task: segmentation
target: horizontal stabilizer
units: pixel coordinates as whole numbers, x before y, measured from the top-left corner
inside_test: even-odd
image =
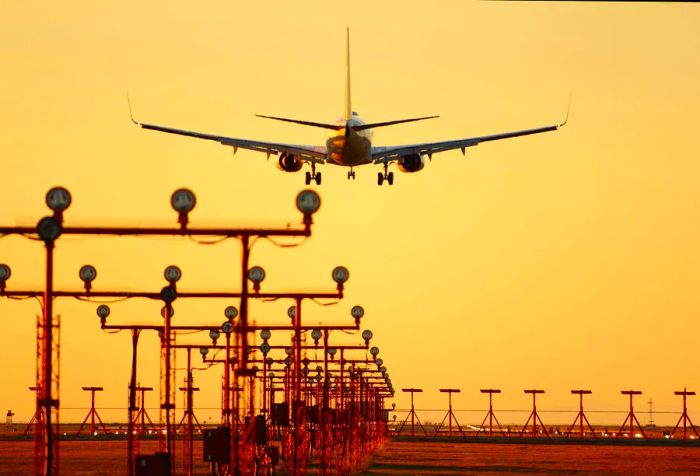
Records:
[[[384,122],[376,123],[372,123],[353,126],[353,130],[359,131],[369,129],[399,124],[418,121],[440,117],[438,116],[427,116],[416,118],[406,119]]]
[[[299,124],[309,126],[322,128],[326,129],[337,130],[343,129],[344,125],[318,123],[316,122],[298,120],[286,118],[262,115],[256,115],[256,117],[271,119],[281,121]]]

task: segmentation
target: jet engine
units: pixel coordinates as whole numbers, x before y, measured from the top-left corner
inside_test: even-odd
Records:
[[[419,154],[409,154],[411,155],[402,156],[398,161],[398,167],[402,172],[406,172],[411,173],[419,171],[423,169],[425,165],[425,161],[423,156]]]
[[[296,156],[290,154],[282,153],[279,158],[277,166],[281,170],[287,172],[297,172],[302,169],[303,161],[298,159]]]

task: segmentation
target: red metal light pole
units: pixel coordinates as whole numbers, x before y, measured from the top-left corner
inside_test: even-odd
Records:
[[[414,388],[403,388],[401,392],[410,393],[411,395],[411,408],[409,413],[406,417],[399,429],[397,434],[401,433],[409,417],[411,418],[411,436],[415,436],[415,421],[418,421],[418,424],[426,436],[428,434],[419,419],[415,411],[414,402],[414,393],[421,393],[424,391],[422,389]]]
[[[136,391],[140,392],[139,408],[137,413],[134,418],[134,423],[138,424],[134,429],[134,433],[139,434],[143,434],[147,432],[147,427],[145,423],[147,419],[151,427],[155,427],[150,417],[147,412],[145,402],[145,392],[149,391],[153,391],[153,387],[148,387],[136,386],[135,389]]]
[[[588,427],[591,433],[594,438],[596,437],[595,432],[592,427],[584,413],[583,404],[583,395],[588,394],[592,394],[592,390],[571,390],[571,393],[574,394],[579,395],[579,411],[574,421],[567,431],[566,433],[567,437],[570,436],[572,430],[576,425],[579,421],[579,434],[580,438],[584,438],[584,420]]]
[[[629,402],[630,410],[621,426],[617,436],[618,437],[621,435],[628,420],[629,420],[629,437],[632,438],[634,437],[634,422],[636,422],[639,429],[643,438],[646,439],[646,434],[645,434],[641,425],[637,419],[634,413],[633,402],[633,395],[640,395],[643,393],[641,391],[629,390],[622,390],[621,394],[629,396]]]
[[[543,432],[548,439],[549,435],[546,428],[544,424],[540,418],[537,412],[536,403],[536,394],[545,394],[544,390],[529,389],[531,390],[524,390],[524,393],[528,394],[532,394],[533,402],[533,410],[525,424],[520,432],[519,437],[523,435],[531,418],[532,420],[532,436],[533,438],[537,436],[537,422],[539,421]]]
[[[697,438],[700,438],[697,430],[690,419],[688,415],[687,410],[686,400],[687,396],[692,396],[697,394],[692,391],[687,391],[687,387],[682,391],[675,391],[674,394],[682,396],[683,402],[683,410],[681,416],[678,421],[676,425],[670,435],[670,437],[673,437],[681,422],[683,423],[683,438],[685,441],[687,434],[687,425],[688,423],[695,434]]]
[[[459,389],[454,389],[449,388],[445,389],[438,389],[442,393],[448,393],[448,400],[449,404],[447,413],[441,422],[438,426],[435,431],[435,435],[438,436],[440,430],[446,419],[448,419],[448,436],[451,437],[452,435],[452,421],[454,421],[462,436],[466,438],[466,435],[462,429],[452,409],[452,394],[461,392]]]
[[[501,394],[501,389],[481,389],[480,392],[489,394],[489,409],[477,432],[477,436],[484,427],[485,422],[488,417],[489,421],[489,437],[493,437],[493,421],[495,420],[499,430],[503,436],[507,436],[497,419],[493,410],[492,399],[494,393]]]
[[[103,391],[103,387],[81,387],[85,391],[91,391],[91,407],[86,417],[79,428],[76,435],[80,435],[83,428],[90,418],[90,435],[96,435],[95,426],[95,419],[96,417],[102,427],[104,433],[107,434],[108,433],[107,429],[98,414],[95,407],[95,393],[98,391]]]

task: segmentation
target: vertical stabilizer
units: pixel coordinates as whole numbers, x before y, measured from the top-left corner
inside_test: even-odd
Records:
[[[345,119],[348,120],[352,117],[351,99],[350,76],[350,38],[349,27],[347,27],[346,34],[346,72],[345,95]]]

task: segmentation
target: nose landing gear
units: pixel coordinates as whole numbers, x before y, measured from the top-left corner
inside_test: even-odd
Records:
[[[388,166],[386,163],[384,166],[384,172],[382,173],[383,172],[378,173],[378,184],[379,186],[383,185],[384,181],[386,181],[389,185],[393,185],[394,180],[394,176],[393,172],[388,172]]]
[[[312,166],[312,168],[311,172],[306,171],[305,178],[305,183],[306,185],[310,185],[312,180],[315,181],[317,185],[321,185],[321,181],[322,177],[321,172],[316,172],[315,168],[315,164],[312,163],[311,168]]]
[[[352,167],[351,169],[347,174],[348,180],[353,179],[354,181],[355,177],[355,171],[352,170]]]

